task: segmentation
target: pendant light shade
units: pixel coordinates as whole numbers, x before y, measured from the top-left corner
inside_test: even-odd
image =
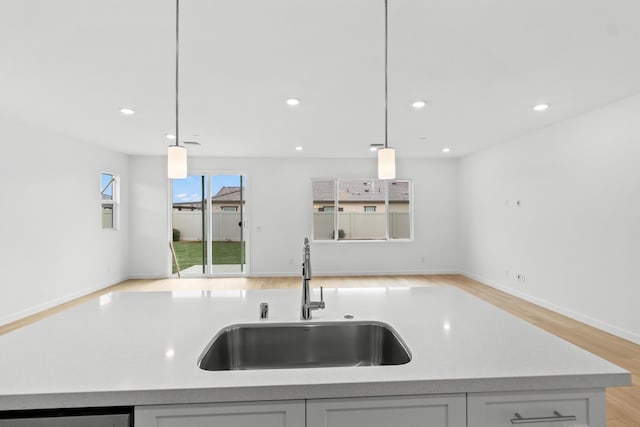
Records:
[[[383,148],[378,150],[378,179],[395,179],[396,175],[395,166],[395,148]]]
[[[387,0],[384,0],[385,14],[385,31],[384,60],[385,68],[384,72],[385,80],[385,84],[384,88],[385,94],[385,120],[384,125],[385,135],[384,148],[378,149],[378,179],[395,179],[396,175],[395,166],[395,149],[388,147],[388,7]]]
[[[185,147],[176,145],[168,146],[168,178],[182,179],[187,177],[187,151]]]
[[[187,151],[185,147],[179,145],[179,8],[179,0],[176,0],[176,24],[175,28],[176,34],[175,69],[175,145],[168,146],[167,161],[168,178],[173,179],[183,179],[187,177]]]

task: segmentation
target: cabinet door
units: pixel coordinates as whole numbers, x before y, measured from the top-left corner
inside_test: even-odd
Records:
[[[307,427],[466,427],[466,396],[462,395],[407,396],[397,397],[325,399],[307,400]]]
[[[135,408],[135,427],[205,427],[209,426],[226,427],[304,427],[305,419],[305,405],[303,400],[297,401],[253,402],[210,404],[163,405],[151,406],[141,406]]]
[[[589,390],[583,391],[516,392],[512,393],[469,393],[468,398],[468,405],[469,427],[513,427],[518,425],[548,427],[606,427],[605,400],[604,390]]]

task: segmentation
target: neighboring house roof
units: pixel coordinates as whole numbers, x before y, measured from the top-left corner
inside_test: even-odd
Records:
[[[197,210],[201,209],[202,205],[202,201],[190,201],[188,202],[175,202],[172,204],[174,209],[175,208],[186,208],[197,209]]]
[[[212,198],[211,201],[213,203],[218,202],[231,201],[240,202],[241,187],[238,186],[232,187],[223,186]],[[246,188],[242,188],[243,191],[246,191]]]
[[[384,202],[384,195],[381,181],[377,180],[370,181],[355,180],[351,181],[340,181],[338,192],[338,200],[341,202]],[[319,181],[313,181],[313,196],[314,202],[334,202],[334,181]],[[409,183],[406,181],[390,181],[388,186],[390,202],[409,202]]]

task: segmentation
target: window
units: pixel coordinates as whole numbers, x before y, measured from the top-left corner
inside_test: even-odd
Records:
[[[101,219],[102,229],[117,229],[118,210],[119,198],[119,180],[116,175],[108,173],[100,173],[100,199]]]
[[[236,212],[238,211],[238,207],[236,206],[221,206],[221,211],[228,212]]]
[[[318,211],[321,212],[335,212],[335,206],[325,206],[318,208]],[[340,213],[341,212],[345,209],[341,207],[339,209]]]
[[[312,180],[313,206],[313,240],[395,240],[412,238],[411,197],[411,183],[407,180],[355,180]]]

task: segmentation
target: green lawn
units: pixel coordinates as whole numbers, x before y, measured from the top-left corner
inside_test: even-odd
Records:
[[[194,265],[203,265],[202,242],[179,241],[173,243],[176,254],[181,271]],[[240,264],[241,261],[240,256],[241,242],[214,241],[211,246],[213,257],[213,264]],[[174,264],[172,270],[174,274],[177,270]],[[243,250],[247,250],[244,246],[244,241],[242,245]],[[206,252],[205,254],[205,264],[206,262]]]

